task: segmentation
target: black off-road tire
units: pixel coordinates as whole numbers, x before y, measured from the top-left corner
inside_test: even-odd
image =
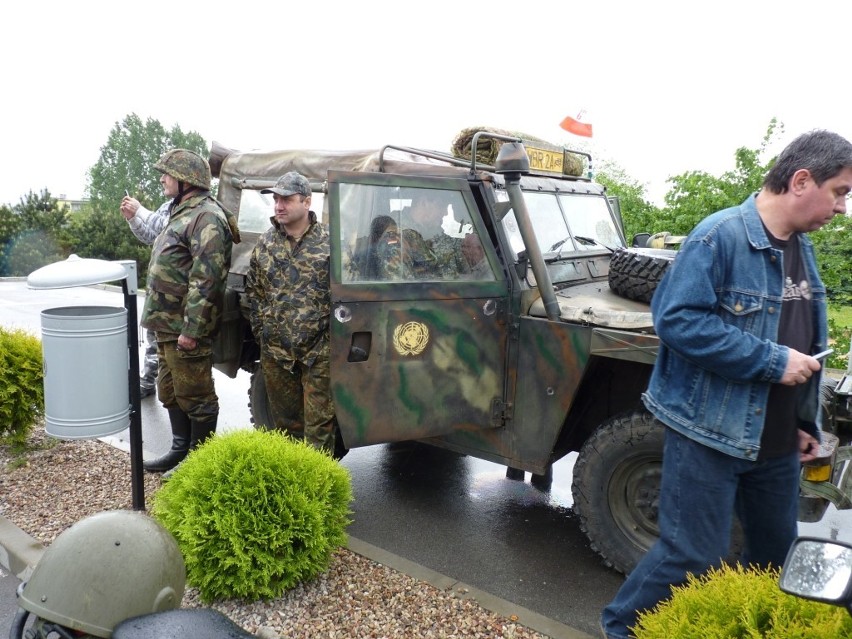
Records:
[[[269,406],[268,396],[261,367],[257,364],[251,376],[249,391],[249,407],[251,423],[257,428],[262,428],[273,423]],[[334,458],[340,460],[348,453],[348,449],[343,442],[336,416],[334,420],[335,430],[335,443]]]
[[[575,512],[578,516],[581,528],[590,540],[591,547],[603,557],[604,564],[628,575],[659,536],[658,513],[665,426],[645,410],[637,410],[615,416],[598,427],[584,444],[575,463],[572,490]],[[744,547],[744,533],[736,515],[733,521],[727,562],[734,564],[741,558]]]
[[[249,390],[249,400],[248,405],[250,413],[250,419],[255,428],[269,427],[273,424],[269,408],[268,397],[263,372],[258,364],[251,375]]]
[[[602,556],[605,564],[627,575],[659,536],[657,517],[663,450],[664,426],[645,411],[637,410],[616,416],[599,426],[584,444],[574,465],[572,490],[575,512],[578,516],[581,528],[589,539],[592,549]]]
[[[609,268],[609,285],[612,291],[625,298],[649,303],[660,281],[678,251],[663,249],[635,248],[616,248],[612,255]]]

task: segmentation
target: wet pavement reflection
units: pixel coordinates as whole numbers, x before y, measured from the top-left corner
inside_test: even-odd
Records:
[[[551,489],[540,490],[527,481],[507,480],[505,467],[422,444],[409,442],[354,449],[341,462],[352,472],[354,522],[349,529],[351,535],[539,613],[595,635],[600,611],[622,583],[622,577],[606,567],[591,549],[571,509],[571,477],[573,455],[555,464]]]

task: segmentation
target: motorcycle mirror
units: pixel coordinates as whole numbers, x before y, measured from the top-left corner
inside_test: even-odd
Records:
[[[799,537],[793,543],[783,566],[779,582],[780,589],[784,592],[804,598],[831,604],[849,607],[852,602],[852,545],[843,542],[809,537]]]

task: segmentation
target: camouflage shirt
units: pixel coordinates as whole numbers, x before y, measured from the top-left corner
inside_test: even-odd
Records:
[[[290,368],[298,361],[311,366],[322,349],[327,349],[330,310],[329,237],[326,228],[317,222],[316,215],[312,210],[309,214],[310,227],[292,247],[285,229],[273,221],[273,226],[261,236],[252,254],[246,282],[246,294],[249,304],[249,317],[253,333],[263,349],[278,360],[288,363]]]
[[[167,225],[154,241],[148,273],[146,297],[142,315],[142,327],[159,332],[196,338],[212,338],[218,330],[231,257],[232,243],[239,240],[233,217],[205,190],[172,207]]]

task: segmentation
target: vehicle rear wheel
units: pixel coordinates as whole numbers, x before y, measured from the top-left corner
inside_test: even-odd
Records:
[[[617,248],[612,255],[609,268],[609,285],[612,291],[623,297],[637,301],[650,302],[656,288],[678,251],[663,249],[631,248]]]
[[[613,417],[595,430],[582,447],[574,467],[572,489],[575,511],[579,518],[581,528],[588,537],[592,548],[603,557],[605,564],[625,574],[629,573],[659,536],[657,517],[663,449],[664,427],[646,411],[638,410]]]

